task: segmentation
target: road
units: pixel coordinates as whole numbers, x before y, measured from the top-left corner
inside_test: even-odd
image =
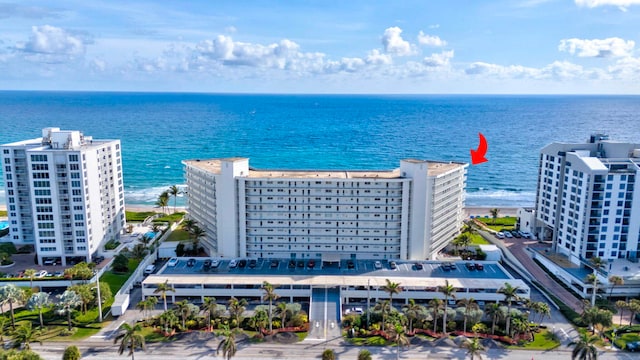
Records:
[[[318,359],[326,348],[335,349],[338,359],[357,359],[358,352],[365,347],[372,353],[374,359],[396,359],[396,347],[366,347],[343,345],[341,339],[328,342],[305,342],[287,345],[269,343],[255,344],[238,344],[239,350],[234,359],[278,360],[283,359]],[[217,340],[196,343],[182,342],[167,344],[153,344],[148,347],[146,352],[136,352],[135,357],[139,359],[156,359],[160,360],[175,359],[192,359],[223,358],[214,356],[218,344]],[[552,351],[538,351],[491,349],[482,354],[484,359],[525,360],[535,359],[554,360],[565,360],[570,358],[570,348],[565,347]],[[454,347],[435,347],[418,345],[402,349],[399,359],[467,359],[466,350]],[[102,342],[98,343],[82,342],[79,346],[82,353],[82,359],[108,360],[118,358],[116,344]],[[46,360],[59,360],[67,344],[59,343],[47,343],[43,346],[36,344],[32,345],[33,350],[37,352]],[[599,352],[599,359],[603,360],[616,359],[638,359],[638,355],[611,350]],[[121,358],[126,358],[126,352]]]

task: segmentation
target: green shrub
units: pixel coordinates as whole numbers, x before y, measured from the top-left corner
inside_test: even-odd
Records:
[[[73,345],[71,345],[66,348],[63,355],[63,360],[78,360],[81,358],[81,354],[77,346]]]
[[[106,251],[107,250],[113,250],[117,248],[120,244],[121,243],[113,239],[107,242],[104,247]]]
[[[0,243],[0,252],[6,253],[10,255],[12,255],[16,253],[17,251],[15,245],[11,242],[2,242],[4,243]]]
[[[334,360],[336,359],[336,355],[334,350],[332,349],[327,349],[323,351],[322,356],[322,360]]]

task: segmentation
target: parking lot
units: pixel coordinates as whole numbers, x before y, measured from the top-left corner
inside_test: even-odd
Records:
[[[208,258],[179,258],[175,266],[169,266],[159,269],[158,273],[165,274],[218,274],[239,275],[243,274],[250,275],[357,275],[417,277],[497,279],[510,277],[498,266],[492,262],[471,262],[461,261],[455,262],[455,269],[444,269],[442,261],[395,261],[396,267],[392,269],[388,260],[380,261],[381,269],[376,269],[374,260],[342,260],[338,262],[322,264],[317,258],[310,268],[310,260],[264,259],[253,259],[255,265],[251,267],[252,259],[218,259],[218,265],[205,270],[204,263]],[[466,264],[482,264],[483,270],[475,269],[471,270]],[[190,259],[193,259],[192,266],[188,265]],[[230,266],[231,261],[235,262],[235,267]],[[422,265],[420,270],[416,264]]]

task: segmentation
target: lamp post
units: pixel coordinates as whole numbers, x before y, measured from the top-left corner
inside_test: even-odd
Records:
[[[367,327],[370,327],[370,279],[368,279],[367,285],[368,283],[367,290]]]

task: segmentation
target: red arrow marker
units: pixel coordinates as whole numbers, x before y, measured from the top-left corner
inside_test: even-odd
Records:
[[[480,142],[478,147],[476,151],[472,149],[470,151],[472,164],[475,165],[483,163],[488,161],[485,157],[488,147],[487,142],[485,138],[482,133],[478,133]]]

